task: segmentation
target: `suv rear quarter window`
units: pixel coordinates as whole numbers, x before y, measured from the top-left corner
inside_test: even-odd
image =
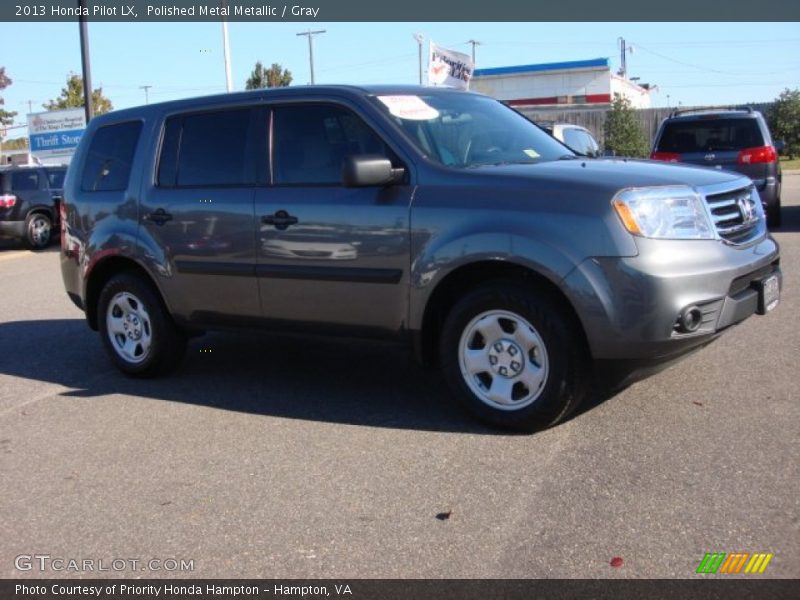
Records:
[[[121,191],[127,189],[130,176],[131,166],[142,125],[139,120],[100,127],[96,132],[90,144],[81,179],[81,190],[86,191]]]

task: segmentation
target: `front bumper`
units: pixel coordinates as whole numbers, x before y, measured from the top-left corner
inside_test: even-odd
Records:
[[[711,341],[720,332],[754,314],[758,308],[757,283],[773,273],[781,280],[778,245],[771,237],[746,247],[735,247],[719,241],[681,241],[637,239],[641,254],[628,258],[588,258],[564,279],[565,288],[581,319],[593,357],[599,359],[669,360]],[[689,306],[698,306],[704,315],[702,325],[694,333],[681,333],[674,328],[681,312]]]
[[[25,221],[0,221],[0,237],[5,237],[10,238],[21,239],[25,237]]]

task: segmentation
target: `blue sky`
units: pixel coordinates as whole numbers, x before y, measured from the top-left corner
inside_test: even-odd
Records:
[[[417,31],[441,45],[469,52],[468,38],[483,42],[477,49],[478,68],[610,57],[614,70],[620,65],[616,39],[622,35],[635,49],[628,57],[628,74],[660,87],[653,97],[654,106],[770,101],[786,87],[800,87],[800,23],[533,23],[229,23],[234,87],[241,90],[256,60],[280,63],[291,71],[297,84],[309,82],[307,39],[295,35],[309,27],[328,31],[315,39],[315,71],[317,83],[416,83],[418,78],[417,45],[412,36]],[[150,85],[150,102],[225,92],[220,23],[89,23],[94,87],[102,86],[117,109],[144,103],[143,85]],[[4,51],[0,62],[15,83],[2,92],[7,110],[18,111],[17,123],[24,123],[30,99],[35,112],[42,110],[41,103],[58,96],[69,71],[80,72],[78,26],[74,23],[0,23]],[[25,133],[11,130],[10,137]]]

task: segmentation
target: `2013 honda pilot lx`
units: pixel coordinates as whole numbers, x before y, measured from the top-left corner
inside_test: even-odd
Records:
[[[632,360],[642,367],[668,362],[715,339],[720,332],[756,313],[765,314],[778,304],[781,284],[778,246],[766,230],[763,208],[750,178],[734,173],[645,161],[582,159],[503,103],[475,93],[416,87],[317,86],[266,90],[170,102],[111,112],[91,120],[68,172],[63,206],[61,266],[67,292],[100,336],[116,366],[132,376],[154,376],[178,366],[190,335],[230,325],[389,337],[410,342],[423,363],[439,363],[454,394],[475,416],[495,426],[530,431],[562,421],[585,396],[592,366]]]

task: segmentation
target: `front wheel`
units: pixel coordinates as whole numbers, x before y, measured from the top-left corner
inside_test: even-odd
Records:
[[[553,425],[565,419],[578,405],[584,395],[588,361],[582,335],[570,315],[548,294],[511,283],[486,286],[468,295],[451,310],[445,322],[440,345],[440,356],[445,378],[459,403],[480,420],[500,428],[529,432]]]
[[[152,285],[133,273],[123,273],[110,278],[101,292],[98,304],[98,322],[100,335],[109,354],[116,366],[126,374],[139,377],[149,377],[165,373],[175,368],[183,358],[186,348],[186,336],[175,325]]]

